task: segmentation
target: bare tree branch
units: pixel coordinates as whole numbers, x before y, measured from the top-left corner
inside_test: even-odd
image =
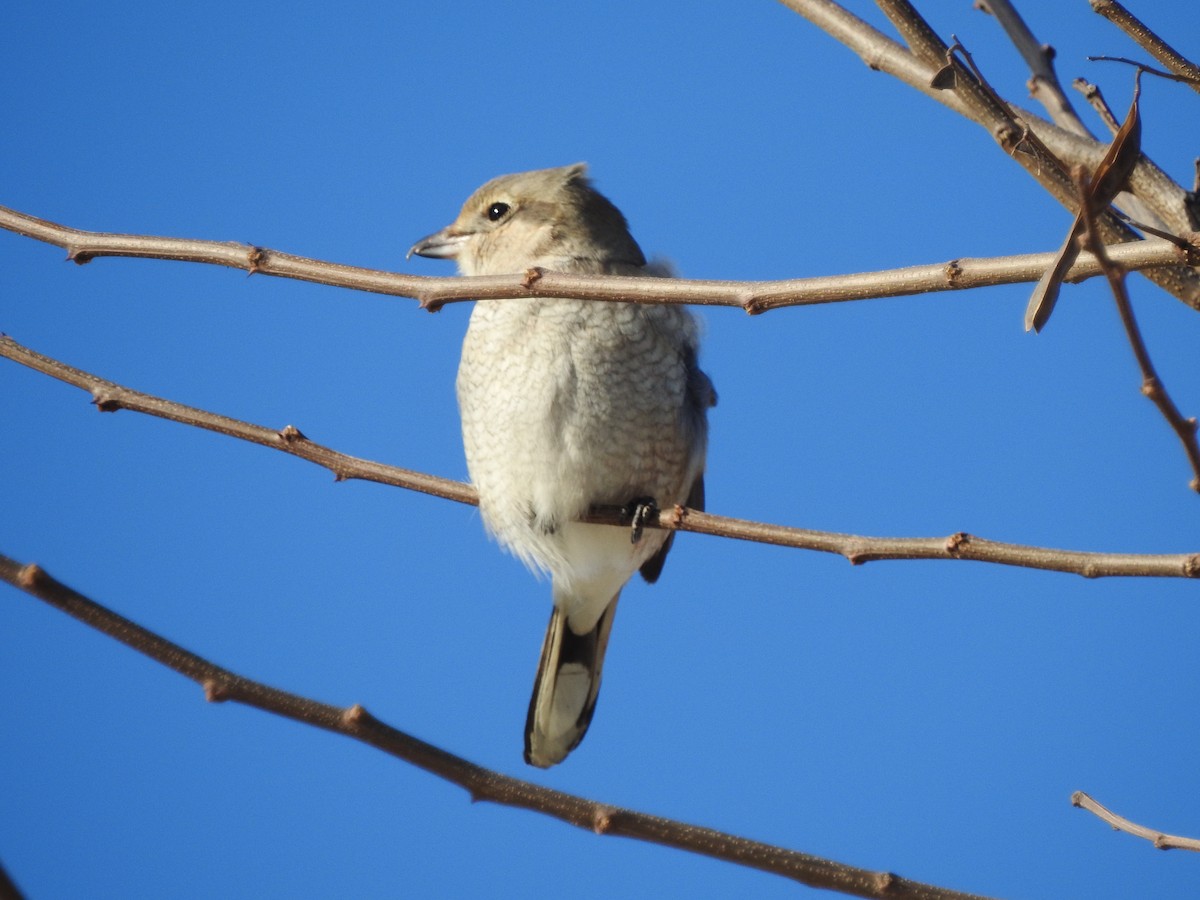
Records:
[[[779,0],[786,6],[814,24],[858,55],[873,70],[883,71],[956,112],[982,125],[987,123],[974,118],[967,106],[954,92],[933,87],[933,79],[940,65],[926,64],[901,45],[830,0]],[[1141,199],[1151,206],[1158,218],[1176,231],[1189,231],[1198,227],[1185,212],[1187,192],[1144,157],[1131,178],[1131,189]],[[1094,168],[1107,150],[1107,145],[1056,126],[1021,108],[1008,104],[1023,125],[1029,128],[1065,166],[1084,165]],[[1181,298],[1199,308],[1200,303]]]
[[[418,767],[465,789],[473,801],[487,801],[541,813],[602,835],[623,836],[675,848],[780,875],[809,886],[867,898],[911,898],[919,900],[981,900],[976,896],[913,881],[888,873],[867,870],[710,829],[589,800],[488,770],[381,722],[359,705],[341,708],[277,689],[222,668],[91,600],[51,577],[36,565],[24,565],[0,555],[0,579],[41,600],[203,686],[208,701],[240,703],[357,740]]]
[[[1192,838],[1166,834],[1137,824],[1109,810],[1084,792],[1077,791],[1071,795],[1071,805],[1087,810],[1112,826],[1114,830],[1122,831],[1151,841],[1156,848],[1165,850],[1174,849],[1183,849],[1200,852],[1200,840]]]
[[[1129,179],[1128,188],[1136,197],[1150,207],[1158,220],[1165,223],[1170,230],[1185,234],[1195,230],[1200,223],[1191,210],[1192,201],[1188,191],[1175,182],[1157,165],[1143,154]],[[1079,165],[1095,170],[1107,151],[1109,144],[1085,139],[1059,128],[1037,128],[1036,132],[1047,147],[1057,156],[1074,167]],[[1200,310],[1200,301],[1183,297],[1184,302]]]
[[[872,70],[885,72],[958,113],[970,118],[968,107],[956,94],[933,87],[933,77],[940,66],[932,66],[921,60],[903,46],[831,0],[779,0],[782,4],[812,23],[858,55]]]
[[[1031,75],[1028,85],[1031,96],[1040,102],[1060,128],[1089,140],[1094,137],[1076,112],[1065,93],[1054,68],[1055,49],[1047,44],[1040,44],[1009,0],[977,0],[977,5],[995,17],[1031,69]],[[1115,199],[1115,204],[1136,219],[1162,229],[1168,226],[1155,212],[1152,206],[1124,188]],[[1089,100],[1099,96],[1099,89],[1093,87],[1093,94],[1085,93]],[[1143,157],[1148,165],[1153,165],[1148,158]]]
[[[672,303],[738,307],[753,315],[777,308],[898,296],[1036,281],[1054,256],[1045,253],[986,258],[963,258],[941,263],[848,275],[752,282],[573,275],[537,270],[520,275],[471,277],[432,277],[402,274],[349,266],[239,243],[82,231],[0,206],[0,227],[68,250],[68,258],[81,263],[105,256],[165,259],[220,265],[244,271],[420,300],[422,306],[435,311],[447,303],[472,300],[541,297],[566,297],[602,301]],[[1112,250],[1129,270],[1179,265],[1187,256],[1159,242],[1143,242]],[[1066,279],[1077,282],[1103,273],[1093,258],[1083,256]],[[1200,253],[1200,236],[1190,236]]]
[[[1200,553],[1176,554],[1106,553],[1064,550],[998,542],[960,532],[944,537],[909,538],[873,537],[780,526],[677,507],[650,515],[643,525],[837,554],[856,565],[879,560],[948,559],[976,561],[1077,574],[1087,577],[1137,576],[1200,578]],[[285,452],[329,469],[338,480],[359,479],[418,491],[462,503],[477,504],[476,491],[468,484],[350,456],[313,442],[292,426],[277,430],[201,410],[121,386],[28,349],[6,336],[0,336],[0,356],[90,392],[99,411],[131,410],[205,429]],[[594,507],[585,520],[592,523],[629,526],[628,512],[619,507]]]
[[[783,4],[818,26],[860,56],[872,69],[883,70],[987,129],[999,144],[1066,207],[1073,210],[1075,195],[1068,167],[1082,163],[1094,168],[1108,147],[1058,127],[1032,114],[1000,100],[957,61],[949,71],[956,75],[948,89],[935,79],[947,66],[947,47],[909,3],[898,0],[878,0],[880,5],[914,47],[911,52],[830,0],[780,0]],[[1130,182],[1132,192],[1151,206],[1160,220],[1176,231],[1191,231],[1194,225],[1186,211],[1186,192],[1160,171],[1142,161]],[[1200,309],[1200,275],[1184,267],[1146,272],[1146,277],[1193,308]],[[1112,215],[1101,217],[1105,242],[1109,244],[1137,239],[1135,233]]]
[[[1000,145],[1064,205],[1071,208],[1075,199],[1069,174],[1062,161],[1044,148],[1038,140],[1030,140],[1024,132],[1026,128],[1014,115],[1013,111],[982,78],[977,70],[970,71],[950,53],[950,48],[934,31],[908,0],[876,0],[877,4],[897,28],[915,56],[939,74],[937,84],[960,98],[972,119],[987,128]],[[1107,241],[1131,240],[1134,236],[1128,229],[1109,222],[1115,229],[1103,235]]]
[[[1096,112],[1105,126],[1114,135],[1119,129],[1121,124],[1107,103],[1099,87],[1083,78],[1075,78],[1073,82],[1073,87],[1080,91]]]
[[[1115,24],[1140,46],[1171,71],[1181,81],[1188,84],[1196,91],[1200,93],[1200,67],[1185,58],[1170,46],[1116,0],[1090,0],[1093,10]]]
[[[977,0],[977,7],[994,16],[1000,24],[1031,70],[1031,75],[1028,85],[1031,96],[1039,101],[1058,126],[1090,139],[1091,134],[1074,109],[1060,83],[1053,64],[1055,52],[1052,46],[1038,42],[1017,10],[1008,0]]]
[[[1088,183],[1086,173],[1081,169],[1078,173],[1080,184],[1081,208],[1079,222],[1083,223],[1083,237],[1086,244],[1102,263],[1126,333],[1142,376],[1141,392],[1156,405],[1181,442],[1193,473],[1189,487],[1200,494],[1200,445],[1197,441],[1197,419],[1184,417],[1170,396],[1155,368],[1135,317],[1127,289],[1125,274],[1121,267],[1107,258],[1105,245],[1099,240],[1095,227],[1095,209],[1091,201],[1093,186]],[[1135,101],[1130,113],[1130,120],[1137,117],[1135,91]],[[1097,179],[1104,178],[1103,174],[1098,172]]]

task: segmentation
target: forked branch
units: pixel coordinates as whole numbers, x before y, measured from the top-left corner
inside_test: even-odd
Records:
[[[884,71],[984,127],[1012,158],[1064,205],[1073,209],[1075,195],[1069,167],[1082,163],[1094,168],[1107,147],[1047,122],[1000,99],[994,90],[957,60],[947,58],[949,48],[906,0],[876,0],[912,49],[902,46],[831,0],[779,0],[858,54],[871,68]],[[1187,192],[1143,159],[1130,180],[1131,190],[1152,207],[1158,218],[1176,233],[1194,229],[1186,208]],[[1146,271],[1146,277],[1193,308],[1200,309],[1200,275],[1184,266]],[[1099,219],[1104,239],[1109,245],[1137,239],[1137,235],[1114,215],[1106,214]]]
[[[1076,113],[1059,80],[1053,64],[1055,53],[1050,45],[1039,43],[1019,13],[1009,0],[976,0],[976,6],[995,17],[1030,68],[1030,78],[1028,84],[1030,95],[1040,102],[1058,126],[1085,137],[1091,138],[1090,132]]]

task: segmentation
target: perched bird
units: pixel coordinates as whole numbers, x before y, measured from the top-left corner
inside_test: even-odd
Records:
[[[551,298],[476,301],[466,335],[456,383],[468,470],[478,492],[483,523],[499,542],[531,568],[551,575],[554,605],[543,646],[526,723],[525,760],[543,768],[559,763],[579,743],[590,724],[599,690],[602,666],[620,591],[637,570],[650,583],[658,578],[674,534],[666,531],[579,523],[591,505],[670,508],[677,503],[703,510],[708,408],[717,402],[711,382],[697,366],[697,323],[683,307]],[[654,276],[620,211],[591,185],[583,164],[496,177],[471,195],[454,223],[414,244],[409,254],[455,260],[462,275],[515,274],[536,267],[566,273]]]

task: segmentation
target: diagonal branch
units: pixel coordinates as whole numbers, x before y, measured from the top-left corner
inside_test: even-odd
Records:
[[[487,801],[541,813],[602,835],[623,836],[675,848],[769,872],[812,886],[866,898],[912,898],[916,900],[980,900],[972,895],[917,882],[888,873],[867,870],[707,828],[604,804],[490,771],[381,722],[359,705],[341,708],[277,689],[227,670],[146,629],[74,591],[35,565],[24,565],[0,555],[0,580],[20,589],[203,686],[206,698],[212,702],[236,702],[357,740],[414,765],[466,790],[473,801]]]
[[[471,277],[428,277],[354,267],[239,243],[85,231],[54,223],[0,206],[0,228],[67,249],[69,259],[82,263],[104,256],[165,259],[219,265],[246,271],[375,293],[414,298],[433,312],[445,304],[470,300],[542,297],[566,297],[602,301],[644,302],[740,307],[751,315],[782,307],[830,303],[1036,281],[1052,259],[1052,254],[1030,254],[988,258],[962,258],[942,263],[849,275],[751,282],[573,275],[535,270],[519,275]],[[1130,270],[1177,265],[1186,260],[1181,254],[1155,241],[1112,250]],[[1085,256],[1069,273],[1068,280],[1080,280],[1102,274],[1094,259]]]
[[[1121,4],[1115,0],[1091,0],[1092,9],[1116,25],[1145,50],[1166,67],[1181,81],[1190,85],[1194,91],[1200,92],[1200,67],[1185,58],[1164,41]]]
[[[1191,838],[1167,834],[1137,824],[1111,811],[1082,791],[1076,791],[1071,798],[1072,805],[1087,810],[1112,826],[1114,830],[1122,831],[1151,841],[1156,848],[1165,850],[1174,849],[1182,849],[1200,851],[1200,839]]]
[[[1030,69],[1031,75],[1028,84],[1030,95],[1039,101],[1058,126],[1084,137],[1091,137],[1090,132],[1076,113],[1059,80],[1053,64],[1055,53],[1054,48],[1047,44],[1039,43],[1022,17],[1009,0],[977,0],[977,6],[995,17]]]
[[[1132,576],[1200,578],[1200,554],[1145,554],[1075,551],[998,542],[960,532],[944,537],[871,537],[774,525],[676,507],[648,517],[643,525],[842,555],[854,565],[880,560],[946,559],[968,560],[1077,574],[1087,577]],[[475,489],[464,483],[354,457],[313,442],[291,425],[278,431],[128,389],[31,350],[0,334],[0,356],[92,393],[94,403],[103,413],[126,409],[205,429],[285,452],[329,469],[338,480],[358,479],[410,489],[466,504],[477,504]],[[628,513],[621,507],[595,507],[585,519],[591,523],[629,526]]]
[[[1024,126],[1009,107],[983,79],[979,72],[962,64],[908,0],[876,0],[877,4],[893,23],[916,57],[937,73],[937,85],[953,93],[963,102],[970,118],[988,129],[996,141],[1064,205],[1070,207],[1075,199],[1069,174],[1063,163],[1037,140],[1029,140]],[[1113,230],[1104,234],[1106,240],[1117,241],[1135,239],[1133,232],[1119,222],[1109,222]]]
[[[1105,99],[1098,85],[1090,82],[1083,78],[1076,78],[1073,82],[1073,87],[1080,91],[1095,111],[1111,134],[1115,135],[1121,125]]]

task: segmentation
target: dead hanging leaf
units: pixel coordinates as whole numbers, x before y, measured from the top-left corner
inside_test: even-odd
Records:
[[[1141,70],[1136,73],[1131,106],[1124,121],[1089,181],[1081,199],[1080,209],[1058,254],[1035,288],[1028,305],[1025,318],[1025,330],[1041,331],[1053,310],[1063,281],[1081,250],[1080,238],[1083,232],[1085,204],[1095,217],[1108,207],[1124,188],[1140,157],[1141,120],[1139,110],[1140,80]]]

